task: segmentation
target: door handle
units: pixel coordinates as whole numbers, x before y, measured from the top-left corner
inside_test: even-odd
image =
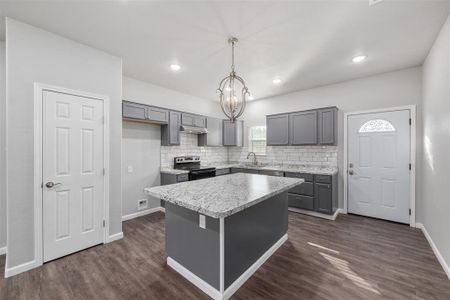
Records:
[[[48,188],[52,188],[58,185],[59,185],[63,184],[61,183],[48,182],[44,185]]]
[[[352,170],[350,170],[348,171],[349,175],[354,175],[354,171]]]

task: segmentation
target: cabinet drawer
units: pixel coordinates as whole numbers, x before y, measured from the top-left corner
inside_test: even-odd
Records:
[[[291,207],[299,208],[309,210],[314,210],[314,199],[313,197],[298,195],[288,193],[288,206]]]
[[[305,182],[289,190],[289,193],[300,194],[298,195],[314,196],[314,184],[310,182]]]
[[[316,182],[319,183],[331,183],[332,181],[332,180],[331,176],[327,175],[316,175]]]
[[[181,182],[188,181],[189,179],[189,178],[188,174],[181,174],[177,175],[177,182]]]
[[[270,170],[262,170],[258,172],[260,173],[259,174],[271,176],[275,176],[282,177],[284,176],[284,172],[280,171]]]
[[[217,176],[225,175],[230,173],[230,168],[225,168],[227,169],[217,169],[215,175],[216,173],[216,177]]]
[[[152,107],[148,107],[147,111],[148,113],[147,114],[148,120],[166,124],[168,123],[169,115],[169,111],[164,109]]]
[[[314,175],[312,174],[301,173],[285,172],[285,177],[301,178],[308,182],[313,182]]]

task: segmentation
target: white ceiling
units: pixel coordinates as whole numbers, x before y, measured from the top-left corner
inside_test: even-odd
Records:
[[[266,97],[422,64],[435,38],[450,12],[450,1],[385,1],[370,7],[367,0],[347,1],[261,1],[255,2],[223,1],[151,1],[24,1],[0,1],[0,17],[8,16],[116,55],[123,58],[123,73],[128,76],[207,99],[216,100],[216,90],[221,79],[228,74],[230,66],[230,49],[227,43],[228,36],[233,35],[239,38],[236,51],[236,70],[247,82],[247,86],[256,98]],[[356,65],[351,62],[352,56],[363,53],[369,56],[366,62]],[[180,72],[174,73],[167,67],[171,62],[178,62],[183,67]],[[278,75],[283,81],[280,86],[273,86],[272,79]],[[0,38],[4,40],[5,24],[0,22]]]

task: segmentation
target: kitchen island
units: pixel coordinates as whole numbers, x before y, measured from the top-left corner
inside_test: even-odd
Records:
[[[168,265],[178,272],[214,299],[228,299],[274,252],[287,240],[288,214],[287,191],[303,182],[304,179],[279,177],[251,174],[238,173],[223,176],[144,189],[146,193],[166,201],[166,252]]]

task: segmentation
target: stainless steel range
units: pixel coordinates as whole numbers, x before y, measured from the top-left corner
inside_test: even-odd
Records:
[[[174,169],[187,170],[189,171],[189,180],[195,180],[212,177],[216,177],[215,176],[216,167],[201,167],[201,161],[199,156],[182,156],[180,157],[174,157]]]

